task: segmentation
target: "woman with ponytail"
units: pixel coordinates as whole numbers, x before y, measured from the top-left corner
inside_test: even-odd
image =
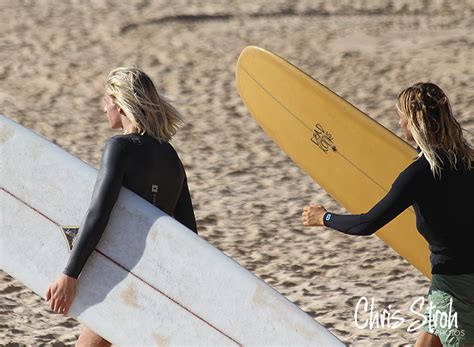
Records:
[[[169,142],[183,122],[180,114],[163,95],[158,92],[149,76],[137,67],[119,67],[110,72],[105,83],[104,110],[108,118],[109,126],[114,129],[122,129],[124,134],[111,137],[106,143],[101,162],[90,205],[80,229],[68,262],[62,274],[48,288],[46,298],[50,303],[51,309],[56,312],[66,314],[74,298],[76,282],[87,260],[99,241],[108,222],[110,214],[116,201],[122,186],[126,187],[170,215],[193,231],[197,233],[196,223],[184,168],[176,152]],[[76,345],[93,346],[110,346],[109,342],[97,335],[88,328],[84,328]]]
[[[415,210],[418,230],[429,244],[431,253],[432,281],[428,297],[432,310],[425,312],[426,319],[419,337],[415,346],[474,346],[474,263],[473,259],[474,235],[474,150],[463,135],[462,129],[454,117],[447,96],[437,85],[430,83],[418,83],[400,92],[396,105],[400,125],[407,140],[415,142],[419,153],[417,158],[397,177],[387,195],[366,213],[357,215],[341,215],[329,212],[323,206],[315,205],[306,206],[302,212],[303,226],[326,226],[351,235],[370,235],[374,233],[410,206]],[[439,318],[444,314],[452,318],[456,314],[456,324],[449,326],[444,319]]]

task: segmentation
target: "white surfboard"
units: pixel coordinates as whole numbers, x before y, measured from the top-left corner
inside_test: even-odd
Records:
[[[102,238],[85,267],[78,283],[77,294],[69,314],[114,344],[121,345],[286,345],[343,346],[340,341],[308,315],[268,285],[176,221],[126,188],[122,189]],[[1,208],[0,267],[43,297],[48,286],[62,271],[68,259],[70,243],[68,237],[80,223],[88,207],[97,173],[95,169],[47,140],[0,114],[0,202]]]

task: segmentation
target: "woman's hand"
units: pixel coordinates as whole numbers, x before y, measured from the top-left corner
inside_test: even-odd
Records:
[[[302,215],[302,221],[304,226],[324,226],[324,224],[323,219],[324,215],[327,211],[323,206],[317,205],[310,205],[304,207]]]
[[[54,312],[58,313],[67,314],[71,305],[75,295],[76,285],[77,279],[68,276],[62,273],[49,287],[46,293],[46,301],[50,301],[50,307]]]

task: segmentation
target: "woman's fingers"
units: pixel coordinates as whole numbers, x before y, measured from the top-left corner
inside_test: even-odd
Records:
[[[302,218],[302,222],[304,226],[309,226],[310,224],[310,219],[307,213],[305,213]]]
[[[55,298],[53,297],[51,301],[50,307],[52,311],[56,312],[57,309],[59,305],[59,301]]]
[[[51,310],[57,313],[62,313],[66,314],[69,308],[70,304],[70,303],[66,298],[62,297],[56,297],[55,298],[54,293],[51,298],[50,306]]]
[[[302,222],[304,226],[322,226],[323,224],[322,225],[320,221],[321,217],[321,214],[325,213],[325,208],[321,205],[312,204],[307,206],[306,205],[303,209],[302,216]]]
[[[53,289],[50,289],[50,294],[49,299],[51,311],[52,309],[54,312],[54,307],[56,303],[56,299],[55,294]]]
[[[67,314],[72,303],[72,300],[69,298],[68,297],[65,301],[63,308],[63,311],[62,309],[61,313],[66,315]]]
[[[323,208],[323,206],[314,204],[309,204],[311,205],[308,205],[303,208],[303,212],[309,212],[313,209],[319,209]]]
[[[45,295],[46,301],[49,301],[51,297],[51,287],[48,287],[47,291]]]
[[[71,302],[69,301],[68,300],[65,304],[61,313],[65,315],[68,314],[69,309],[71,305]]]
[[[63,300],[64,301],[61,301],[56,312],[62,314],[64,314],[65,311],[67,311],[67,301]]]
[[[57,313],[63,314],[67,314],[72,303],[74,299],[76,286],[76,280],[63,274],[58,277],[56,281],[51,284],[46,293],[47,302],[49,300],[51,310]]]
[[[56,311],[56,309],[58,305],[58,298],[57,293],[55,290],[54,286],[50,286],[49,292],[50,292],[49,298],[50,300],[50,306],[51,310]]]
[[[310,210],[310,206],[306,206],[303,208],[302,217],[302,223],[304,226],[308,226],[308,215]]]
[[[55,302],[54,308],[53,310],[54,312],[59,313],[59,309],[62,305],[62,301],[60,299],[56,299]]]
[[[308,208],[309,207],[305,206],[302,213],[302,221],[303,225],[307,225],[308,209]]]

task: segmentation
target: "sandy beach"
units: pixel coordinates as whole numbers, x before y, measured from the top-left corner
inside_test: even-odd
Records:
[[[240,52],[246,45],[257,45],[277,53],[305,71],[400,136],[394,103],[400,90],[418,81],[430,81],[438,84],[448,93],[455,114],[472,143],[474,130],[473,21],[473,1],[348,0],[326,1],[196,1],[192,0],[111,2],[105,0],[73,1],[0,1],[0,112],[37,132],[97,168],[106,138],[119,133],[110,129],[102,109],[103,81],[113,67],[135,64],[144,69],[183,113],[186,123],[172,142],[185,165],[201,236],[273,286],[347,344],[358,346],[397,346],[414,344],[418,332],[407,332],[408,322],[397,328],[358,329],[354,321],[354,308],[361,297],[374,298],[376,309],[381,311],[390,305],[412,321],[416,318],[408,309],[417,298],[427,295],[429,281],[376,237],[351,237],[332,230],[303,228],[300,217],[302,209],[307,203],[318,203],[335,212],[345,211],[285,155],[256,124],[241,101],[235,85],[235,65]],[[74,319],[52,313],[43,299],[0,270],[0,345],[74,344],[82,326]]]

